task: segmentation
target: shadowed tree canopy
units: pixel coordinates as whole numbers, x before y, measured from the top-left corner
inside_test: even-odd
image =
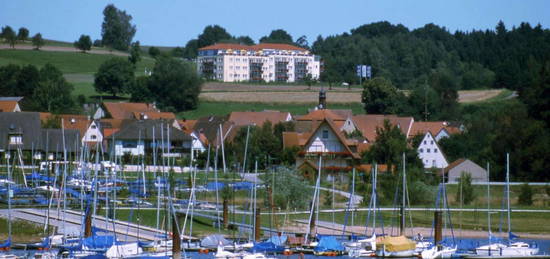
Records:
[[[399,107],[401,103],[405,101],[405,97],[400,93],[397,90],[390,81],[381,77],[377,77],[366,81],[363,86],[362,98],[362,102],[364,106],[364,109],[367,114],[395,114],[399,112]]]
[[[286,32],[286,31],[282,29],[272,30],[271,33],[267,36],[265,36],[260,39],[260,43],[281,43],[292,44],[294,43],[291,35]]]
[[[2,31],[1,35],[7,43],[8,43],[13,49],[17,41],[17,36],[14,30],[9,26],[6,26],[2,28]]]
[[[133,83],[134,79],[134,68],[132,64],[126,59],[119,57],[114,57],[102,63],[95,75],[94,86],[97,92],[106,92],[110,93],[114,96],[120,93],[127,93]]]
[[[66,113],[74,108],[74,102],[72,98],[71,93],[74,87],[65,80],[61,71],[51,64],[46,64],[40,71],[40,81],[33,94],[32,99],[36,110],[55,113]]]
[[[154,97],[158,105],[166,110],[180,111],[194,109],[198,106],[198,96],[200,92],[202,82],[199,77],[194,66],[188,63],[177,60],[170,57],[160,56],[157,60],[152,74],[149,78],[148,86],[149,90]]]
[[[223,40],[227,40],[232,39],[232,36],[222,27],[218,25],[208,25],[199,36],[197,40],[198,40],[198,48],[199,48],[215,44]]]
[[[22,27],[20,28],[19,29],[18,34],[17,36],[18,40],[23,41],[27,40],[29,35],[29,30],[27,28],[23,27]]]
[[[32,39],[32,45],[36,48],[34,49],[39,50],[45,43],[45,41],[43,39],[41,34],[39,33],[38,33],[34,35]]]
[[[91,50],[92,43],[91,38],[87,35],[81,35],[78,41],[75,41],[74,44],[75,47],[83,52],[86,52],[87,50]]]
[[[102,45],[118,50],[124,51],[128,50],[128,48],[136,32],[136,26],[131,24],[132,16],[128,14],[124,11],[118,9],[112,4],[108,4],[105,8],[103,12],[104,18],[102,25]]]

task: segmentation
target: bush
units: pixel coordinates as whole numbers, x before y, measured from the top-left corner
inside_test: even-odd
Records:
[[[533,198],[532,200],[533,194],[533,190],[531,186],[530,186],[526,183],[525,183],[521,186],[520,193],[518,199],[518,203],[521,205],[528,205],[528,206],[533,204]]]
[[[462,172],[458,183],[456,197],[456,202],[460,204],[462,199],[463,204],[467,205],[474,201],[476,197],[475,191],[471,183],[472,182],[470,173]]]
[[[432,203],[435,196],[435,190],[434,186],[427,185],[427,184],[421,181],[415,181],[410,184],[408,188],[409,190],[409,197],[411,205],[424,205]]]

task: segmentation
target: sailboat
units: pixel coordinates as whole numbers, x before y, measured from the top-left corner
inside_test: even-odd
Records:
[[[364,239],[358,240],[354,242],[347,243],[346,246],[348,249],[348,256],[353,257],[371,257],[375,253],[376,245],[376,235],[375,231],[376,227],[377,191],[377,165],[375,164],[371,171],[372,178],[371,176],[372,186],[371,197],[369,205],[369,213],[367,217],[367,228],[370,221],[370,212],[373,211],[373,223],[372,228],[373,232],[371,237]]]
[[[11,232],[12,234],[11,223],[12,219],[11,218],[11,198],[12,194],[11,185],[12,181],[11,180],[11,174],[9,162],[9,157],[8,155],[7,162],[7,180],[6,178],[7,188],[6,193],[8,204],[8,239],[0,243],[0,251],[6,251],[4,252],[0,252],[0,258],[4,259],[13,258],[18,258],[14,255],[9,253],[8,251],[10,250],[11,246]]]
[[[416,253],[416,243],[410,239],[405,236],[405,208],[407,201],[406,173],[405,166],[405,154],[403,154],[402,189],[402,198],[400,210],[400,236],[384,236],[377,238],[376,243],[376,256],[381,257],[413,257]]]
[[[506,160],[507,158],[506,171],[506,196],[507,212],[508,234],[508,244],[496,243],[491,243],[492,235],[489,230],[489,244],[481,246],[475,249],[477,255],[489,256],[497,258],[502,257],[526,257],[535,256],[539,251],[538,246],[529,244],[525,242],[511,242],[518,237],[511,232],[511,214],[510,199],[509,176],[509,155],[507,152]]]
[[[434,241],[433,245],[423,250],[420,254],[421,258],[427,259],[442,258],[451,258],[457,251],[457,246],[454,240],[454,234],[452,228],[451,218],[448,206],[446,189],[445,182],[445,173],[442,169],[442,180],[439,186],[435,206],[436,210],[434,214],[434,220],[433,224],[434,230]],[[448,245],[444,244],[442,237],[442,225],[443,221],[442,214],[446,211],[446,219],[451,226],[451,232],[453,236],[453,245]]]

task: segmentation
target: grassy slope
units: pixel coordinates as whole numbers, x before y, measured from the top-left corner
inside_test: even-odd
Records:
[[[73,83],[75,87],[74,96],[82,94],[88,97],[99,94],[93,89],[93,75],[103,62],[115,56],[114,55],[96,54],[69,52],[42,51],[28,50],[0,50],[0,66],[11,64],[23,65],[30,64],[41,67],[48,63],[51,63],[62,71],[69,82]],[[143,75],[145,68],[151,69],[154,65],[154,60],[149,58],[144,58],[136,65],[136,75]]]

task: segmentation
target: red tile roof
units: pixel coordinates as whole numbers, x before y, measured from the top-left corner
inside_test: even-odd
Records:
[[[415,122],[412,127],[410,134],[410,136],[420,135],[424,135],[428,132],[430,132],[434,137],[443,129],[444,129],[450,134],[455,134],[460,132],[461,131],[457,128],[452,126],[449,126],[447,122],[443,121],[436,121],[432,122]]]
[[[119,103],[113,102],[104,102],[103,105],[108,113],[110,114],[113,119],[134,119],[134,112],[159,112],[152,104],[142,103],[127,103],[117,102]]]
[[[246,50],[255,51],[267,49],[286,50],[306,51],[308,50],[292,45],[288,44],[270,43],[262,43],[255,45],[251,45],[253,46],[231,43],[219,43],[201,48],[198,50],[218,50],[223,49],[242,50]]]
[[[324,118],[329,119],[333,121],[345,121],[346,119],[345,117],[339,114],[338,114],[331,110],[327,109],[321,109],[319,110],[311,111],[311,112],[305,115],[296,118],[297,121],[311,121],[316,120],[320,121],[326,119]]]
[[[261,112],[231,112],[228,120],[236,124],[234,125],[241,126],[252,125],[256,125],[260,127],[267,121],[271,122],[272,126],[273,126],[279,123],[287,121],[287,118],[291,115],[287,112],[271,111],[263,111]]]
[[[356,126],[362,133],[365,138],[370,142],[375,141],[377,136],[376,131],[377,128],[382,128],[383,124],[386,119],[393,125],[399,126],[402,133],[406,136],[409,131],[411,126],[413,123],[413,117],[399,117],[395,115],[387,115],[371,114],[366,115],[359,115],[353,116],[353,120]]]
[[[0,101],[0,112],[14,112],[15,109],[18,103],[17,101]]]
[[[142,119],[142,115],[147,117],[145,118],[147,119],[151,119],[155,120],[160,119],[171,120],[176,118],[175,114],[171,112],[154,112],[148,111],[150,112],[133,112],[134,118],[140,120],[138,119]]]

